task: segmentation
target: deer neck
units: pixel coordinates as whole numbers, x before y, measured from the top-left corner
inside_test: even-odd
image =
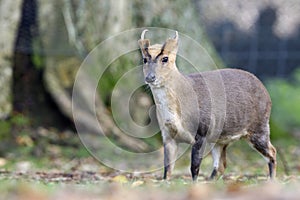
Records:
[[[182,81],[184,79],[184,75],[178,70],[176,66],[164,77],[163,83],[161,88],[167,90],[168,90],[172,88],[176,87],[177,83]]]
[[[163,85],[160,87],[154,88],[156,87],[151,87],[151,88],[154,98],[156,104],[168,104],[175,100],[176,93],[177,92],[175,92],[181,84],[185,79],[184,75],[180,73],[177,68],[177,67],[170,71],[170,72],[165,78],[163,82]]]

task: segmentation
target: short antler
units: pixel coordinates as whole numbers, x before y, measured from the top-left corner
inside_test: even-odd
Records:
[[[141,40],[144,40],[145,33],[149,30],[147,29],[143,30],[143,31],[141,35]]]
[[[177,40],[178,40],[178,30],[177,32],[176,30],[174,39]]]

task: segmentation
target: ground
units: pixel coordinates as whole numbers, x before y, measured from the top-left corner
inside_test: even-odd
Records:
[[[70,132],[62,133],[61,137],[65,138],[66,143],[57,143],[55,134],[48,132],[41,138],[37,139],[42,145],[35,146],[35,141],[23,136],[17,140],[22,147],[12,150],[0,159],[0,194],[3,199],[94,199],[141,199],[227,199],[252,199],[258,195],[260,199],[296,199],[300,194],[299,188],[300,184],[299,141],[295,140],[277,140],[273,142],[279,152],[277,157],[278,161],[277,178],[274,182],[267,179],[267,165],[263,158],[241,140],[228,148],[228,167],[223,176],[219,176],[217,180],[211,181],[206,180],[212,169],[212,160],[210,156],[204,159],[201,169],[201,173],[197,183],[192,182],[189,170],[189,152],[176,162],[175,172],[171,179],[167,181],[162,180],[162,170],[141,174],[135,174],[117,171],[106,167],[92,157],[88,153],[78,142],[78,138]]]

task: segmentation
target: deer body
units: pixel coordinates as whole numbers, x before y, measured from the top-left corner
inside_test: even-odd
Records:
[[[197,128],[197,121],[192,117],[199,114],[189,105],[194,104],[189,98],[191,91],[192,85],[187,82],[185,77],[181,77],[183,75],[176,70],[171,74],[172,79],[179,80],[175,82],[171,80],[162,87],[157,88],[155,87],[151,88],[155,102],[156,106],[158,122],[162,131],[162,136],[164,141],[173,139],[177,142],[183,142],[193,144],[195,140],[195,135]],[[182,120],[183,117],[189,120]],[[185,112],[182,112],[182,109],[185,109]]]
[[[255,149],[267,159],[269,167],[269,176],[275,177],[276,161],[276,151],[270,142],[269,120],[271,108],[271,101],[267,91],[261,82],[253,75],[245,71],[233,69],[225,69],[199,73],[184,75],[178,71],[175,63],[178,44],[178,36],[177,31],[175,39],[168,39],[164,45],[154,45],[150,46],[150,41],[144,38],[145,30],[139,43],[143,55],[145,80],[150,86],[155,101],[157,112],[157,116],[162,135],[164,146],[164,178],[169,177],[174,167],[176,156],[177,144],[181,142],[192,144],[191,165],[192,180],[196,180],[199,172],[199,168],[203,157],[203,146],[208,138],[210,128],[213,124],[223,122],[221,128],[219,137],[209,142],[216,143],[211,152],[214,160],[214,168],[210,178],[215,178],[219,170],[222,174],[226,166],[226,147],[232,142],[241,138],[245,138],[251,145]],[[212,104],[215,97],[211,97],[211,92],[210,87],[207,83],[207,79],[213,82],[218,79],[221,79],[223,83],[223,88],[225,96],[221,96],[226,109],[222,109]],[[224,119],[220,119],[215,113],[224,112]]]

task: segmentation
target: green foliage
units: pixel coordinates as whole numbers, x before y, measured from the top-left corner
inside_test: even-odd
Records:
[[[42,69],[43,67],[43,60],[41,56],[36,54],[35,53],[32,57],[32,59],[34,66],[38,69]]]
[[[16,114],[15,116],[14,114],[10,120],[10,123],[16,126],[28,126],[30,123],[30,119],[27,117],[21,114]]]
[[[107,68],[99,81],[98,88],[98,90],[102,98],[108,106],[110,103],[110,97],[114,87],[119,80],[122,76],[123,75],[131,69],[137,66],[137,64],[135,58],[137,58],[138,51],[135,51],[122,56],[121,56],[110,65]]]
[[[33,53],[32,58],[33,66],[37,69],[39,69],[37,70],[43,69],[44,65],[44,61],[42,55],[41,57],[40,47],[41,45],[38,40],[34,40],[33,43]]]
[[[7,139],[9,139],[11,136],[11,131],[12,127],[18,127],[20,128],[20,132],[19,133],[22,133],[26,131],[22,130],[22,127],[28,126],[30,123],[30,122],[29,118],[28,118],[23,115],[19,114],[14,114],[16,115],[12,115],[11,118],[10,118],[6,120],[0,121],[0,140]],[[20,135],[22,134],[18,134]],[[25,135],[24,133],[23,135]]]
[[[1,140],[5,139],[9,137],[9,136],[8,132],[9,133],[11,129],[11,123],[9,121],[5,120],[6,121],[0,121],[0,140]]]
[[[272,109],[271,122],[271,128],[275,133],[279,135],[283,135],[284,133],[300,127],[300,96],[300,69],[295,71],[292,80],[274,79],[268,81],[267,86],[269,92],[273,103]]]

